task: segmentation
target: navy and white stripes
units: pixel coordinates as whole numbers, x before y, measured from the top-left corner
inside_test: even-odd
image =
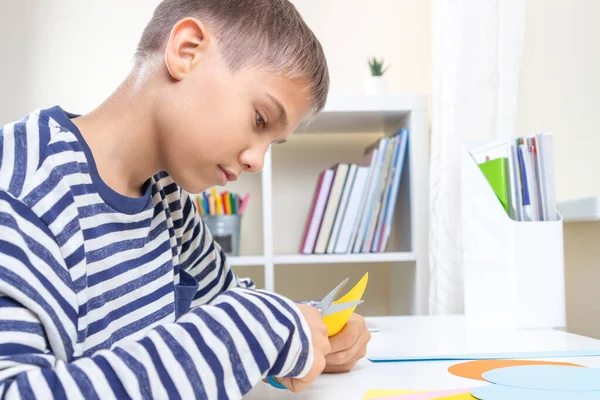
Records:
[[[303,377],[313,363],[309,331],[293,302],[275,294],[254,290],[251,282],[238,279],[228,265],[222,252],[198,218],[190,196],[180,189],[166,173],[158,174],[148,181],[141,198],[129,198],[112,191],[100,178],[91,153],[69,115],[56,107],[33,113],[21,121],[6,126],[0,130],[0,393],[9,398],[173,398],[177,399],[198,398],[219,399],[240,398],[266,375]]]

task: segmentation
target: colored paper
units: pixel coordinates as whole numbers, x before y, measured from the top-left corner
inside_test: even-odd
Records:
[[[467,362],[456,364],[448,368],[448,372],[460,377],[484,381],[482,374],[495,369],[514,366],[535,365],[558,365],[567,366],[582,367],[581,365],[563,362],[553,362],[537,360],[476,360]]]
[[[507,158],[503,157],[487,161],[479,164],[480,169],[490,185],[506,211],[508,214],[508,192],[507,169]]]
[[[324,322],[328,328],[328,336],[333,336],[340,332],[346,324],[357,306],[354,306],[334,314],[323,317]],[[338,300],[333,303],[334,304],[357,301],[361,300],[367,285],[368,279],[368,272],[362,278],[348,293]]]
[[[463,394],[459,394],[448,396],[438,398],[435,400],[472,400],[476,399],[470,394],[472,393],[461,393]]]
[[[395,356],[383,357],[367,357],[371,362],[395,362],[418,361],[450,361],[473,360],[500,359],[542,358],[582,357],[595,357],[600,356],[600,350],[596,349],[590,350],[576,350],[532,352],[503,353],[459,354],[432,356],[408,356],[399,358]]]
[[[565,391],[543,390],[528,389],[499,385],[490,385],[477,388],[472,391],[471,395],[477,399],[484,400],[572,400],[598,400],[600,397],[600,391]]]
[[[546,365],[535,365],[531,366],[519,366],[496,369],[483,374],[484,379],[489,382],[505,386],[544,390],[583,391],[597,391],[597,398],[600,398],[600,368],[584,368],[564,366]]]
[[[394,396],[404,395],[408,394],[419,393],[423,391],[407,390],[381,390],[371,389],[364,395],[363,400],[381,399],[385,399]]]
[[[467,395],[466,399],[469,399],[470,394],[473,389],[472,387],[470,388],[466,388],[446,390],[436,391],[430,391],[412,394],[389,397],[384,400],[427,400],[442,399],[447,398],[451,396],[458,395]]]

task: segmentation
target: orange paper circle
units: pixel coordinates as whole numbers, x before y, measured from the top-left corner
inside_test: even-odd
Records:
[[[454,365],[448,368],[448,372],[460,377],[484,381],[481,375],[488,371],[500,368],[516,366],[533,365],[554,365],[569,366],[584,367],[581,365],[565,362],[553,362],[537,360],[475,360]]]

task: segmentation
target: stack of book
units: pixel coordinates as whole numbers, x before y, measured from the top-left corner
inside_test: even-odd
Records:
[[[339,163],[321,172],[315,190],[300,249],[301,254],[332,254],[384,252],[389,239],[408,141],[408,130],[402,129],[398,134],[381,139],[365,149],[364,157],[360,165],[352,163]]]
[[[553,140],[551,133],[539,133],[534,136],[480,145],[471,148],[470,152],[509,216],[515,221],[557,221],[554,169]]]

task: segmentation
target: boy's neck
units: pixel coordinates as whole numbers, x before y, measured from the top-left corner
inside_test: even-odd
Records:
[[[100,106],[88,114],[73,120],[91,150],[100,175],[106,184],[118,193],[130,197],[139,197],[142,193],[142,186],[148,179],[162,169],[160,165],[157,133],[153,123],[153,102],[149,86],[144,80],[140,78],[143,74],[133,71],[118,89]]]

